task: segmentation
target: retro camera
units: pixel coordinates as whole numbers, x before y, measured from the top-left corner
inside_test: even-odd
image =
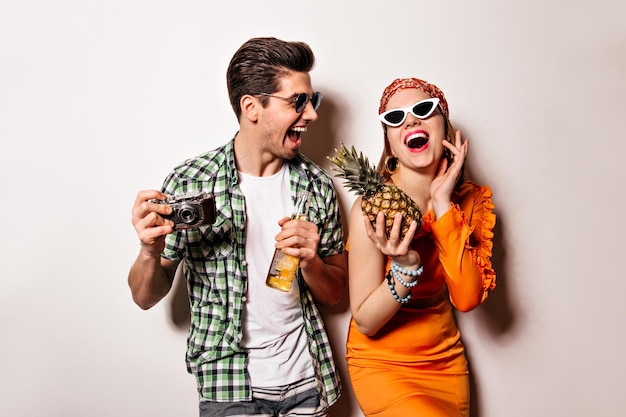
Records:
[[[215,200],[213,194],[198,192],[193,193],[189,193],[171,197],[166,200],[151,200],[152,202],[169,205],[172,209],[171,215],[163,215],[163,217],[174,222],[174,228],[177,230],[195,228],[200,226],[214,223],[216,219],[216,213]]]

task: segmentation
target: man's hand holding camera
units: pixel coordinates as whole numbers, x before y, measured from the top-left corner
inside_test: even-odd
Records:
[[[212,194],[200,192],[193,192],[176,196],[170,196],[155,190],[148,190],[139,192],[132,211],[132,221],[144,247],[149,247],[153,253],[158,250],[160,254],[164,246],[164,236],[176,230],[190,229],[214,223],[216,215],[215,200]]]
[[[165,245],[165,235],[174,232],[174,221],[164,218],[172,213],[172,209],[169,205],[157,203],[156,201],[163,200],[167,200],[169,196],[156,190],[145,190],[139,192],[136,198],[132,211],[132,222],[144,249],[154,255],[160,255]]]

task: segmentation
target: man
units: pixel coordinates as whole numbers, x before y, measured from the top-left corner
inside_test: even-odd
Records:
[[[187,370],[196,376],[200,400],[200,417],[214,417],[254,415],[289,416],[326,416],[328,407],[338,399],[341,389],[323,322],[316,305],[332,305],[339,301],[346,282],[346,266],[340,217],[335,191],[327,173],[299,153],[303,133],[315,119],[322,95],[313,90],[309,73],[316,60],[308,45],[301,42],[287,42],[273,38],[253,38],[242,45],[232,58],[227,71],[227,83],[231,104],[239,122],[239,129],[234,138],[221,147],[186,161],[174,169],[165,180],[161,191],[149,190],[139,192],[132,210],[132,221],[142,244],[138,257],[130,270],[128,280],[134,300],[142,309],[149,309],[170,291],[177,266],[182,261],[188,285],[192,317],[187,352]],[[212,193],[215,197],[216,218],[214,223],[195,228],[175,230],[173,221],[163,216],[171,215],[171,206],[153,201],[197,191]],[[285,292],[265,286],[265,280],[275,248],[300,259],[298,272],[291,291]],[[297,196],[303,191],[311,192],[307,220],[291,219]]]

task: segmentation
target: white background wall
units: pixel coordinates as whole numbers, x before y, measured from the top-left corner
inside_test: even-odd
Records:
[[[186,317],[184,295],[178,289],[147,313],[133,305],[125,278],[139,248],[130,220],[130,210],[138,189],[158,188],[170,168],[183,159],[225,143],[238,127],[228,103],[224,72],[234,51],[251,36],[269,36],[309,42],[318,58],[312,81],[325,97],[318,122],[305,137],[304,152],[326,166],[326,157],[340,141],[357,146],[376,162],[381,150],[381,133],[376,114],[381,90],[396,77],[416,76],[440,85],[449,100],[453,122],[472,140],[468,164],[474,180],[492,186],[498,219],[495,259],[499,285],[485,305],[459,319],[473,370],[473,413],[474,417],[583,416],[623,416],[625,403],[623,376],[626,371],[625,296],[625,183],[626,6],[621,1],[466,1],[239,1],[233,2],[140,0],[76,1],[0,0],[0,179],[2,186],[0,253],[0,415],[14,417],[43,415],[57,417],[196,416],[195,382],[184,368]],[[347,389],[332,416],[360,416],[345,373],[343,358],[348,309],[346,302],[325,312]],[[355,197],[340,189],[341,202],[347,209]]]

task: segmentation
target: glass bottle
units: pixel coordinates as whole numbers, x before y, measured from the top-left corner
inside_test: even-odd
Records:
[[[299,265],[299,257],[286,254],[281,249],[276,249],[274,253],[273,257],[266,280],[266,286],[286,292],[290,291]],[[300,193],[292,219],[307,220],[307,216],[310,194],[308,190]]]

